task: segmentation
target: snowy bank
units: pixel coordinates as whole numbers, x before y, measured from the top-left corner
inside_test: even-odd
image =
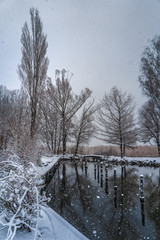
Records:
[[[38,213],[40,209],[40,214],[37,214],[37,224],[36,228],[30,226],[30,232],[24,229],[22,230],[18,230],[18,226],[21,221],[20,219],[16,219],[16,215],[12,216],[9,222],[0,221],[0,240],[37,240],[43,239],[46,240],[86,240],[88,239],[75,228],[53,210],[47,206],[43,206],[45,205],[37,202]],[[36,170],[35,174],[39,173],[40,176],[43,176],[59,162],[60,156],[55,156],[51,157],[42,157],[42,167],[36,167],[32,164],[33,169],[31,168],[28,169],[28,174],[31,174],[34,169]],[[22,203],[20,200],[18,203],[19,207],[16,213],[18,213]],[[11,176],[8,174],[15,174],[13,170],[7,173],[9,178]],[[17,169],[21,169],[20,166],[16,167],[15,162],[11,162],[15,165],[12,165]],[[5,208],[1,213],[1,217],[6,212]],[[5,180],[4,176],[0,178],[3,182]],[[18,188],[15,191],[15,198],[17,195]],[[26,179],[27,182],[30,183],[29,180]],[[37,182],[41,182],[40,178]],[[22,177],[21,175],[20,173],[20,177]],[[19,221],[18,223],[15,221]],[[37,200],[38,202],[38,195]],[[17,175],[18,177],[18,172]]]
[[[158,157],[125,157],[123,158],[111,156],[107,159],[108,162],[113,163],[122,164],[126,164],[142,166],[143,166],[160,167],[160,158]]]
[[[41,162],[42,166],[38,167],[40,166],[36,166],[36,170],[38,171],[41,176],[44,176],[52,167],[56,165],[58,161],[61,157],[59,154],[59,156],[55,155],[51,156],[53,157],[48,157],[44,156],[41,158]]]
[[[43,218],[39,220],[39,227],[40,231],[44,237],[45,240],[87,240],[89,239],[87,238],[83,235],[75,228],[59,215],[49,207],[42,207],[42,214]]]
[[[107,163],[108,164],[113,164],[118,165],[116,164],[127,165],[132,165],[145,166],[156,167],[160,167],[160,157],[126,157],[122,158],[117,156],[109,156],[97,155],[92,154],[88,155],[84,155],[80,156],[80,159],[90,161],[102,161]]]
[[[41,209],[41,214],[42,218],[39,218],[38,223],[38,227],[40,232],[42,236],[41,237],[37,237],[36,240],[41,240],[39,239],[48,240],[89,240],[75,228],[59,215],[49,207],[42,206]],[[17,231],[16,235],[13,240],[35,240],[34,235],[35,237],[35,233],[33,231],[28,233],[25,229],[24,231]],[[7,238],[7,229],[0,229],[0,240],[10,240],[10,238]]]

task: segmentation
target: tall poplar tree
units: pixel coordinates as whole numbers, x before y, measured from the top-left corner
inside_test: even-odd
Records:
[[[21,44],[22,42],[22,54],[21,63],[18,67],[19,76],[22,82],[22,86],[23,90],[27,93],[29,102],[30,112],[30,134],[32,140],[35,135],[37,129],[38,123],[38,117],[39,105],[42,92],[47,75],[47,71],[49,62],[47,56],[46,58],[46,53],[48,45],[47,43],[46,36],[43,32],[43,25],[41,20],[39,16],[39,13],[37,9],[31,8],[30,10],[31,24],[31,28],[30,30],[26,21],[22,29]]]

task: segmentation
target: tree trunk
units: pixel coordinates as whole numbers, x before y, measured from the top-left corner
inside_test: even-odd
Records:
[[[56,154],[57,148],[57,122],[56,125],[54,135],[54,154]]]
[[[121,141],[120,146],[121,159],[122,157],[123,159],[123,143]]]
[[[51,131],[50,135],[51,139],[51,147],[53,153],[54,150],[54,146],[53,133]]]
[[[160,144],[158,140],[157,145],[158,153],[158,157],[160,157]]]
[[[37,110],[33,109],[31,111],[31,120],[30,133],[31,139],[33,139],[35,134],[36,122],[36,111]]]
[[[59,136],[57,147],[56,151],[57,155],[60,153],[60,149],[61,141],[61,137]]]
[[[66,137],[67,139],[66,133],[63,133],[63,155],[67,154],[66,153]]]
[[[121,131],[120,129],[120,146],[121,158],[123,158],[123,143]]]
[[[74,154],[76,157],[78,150],[78,145],[79,147],[78,140],[75,148],[75,152]]]
[[[2,135],[1,134],[0,141],[0,150],[3,149],[4,136]]]
[[[125,157],[125,151],[126,147],[124,143],[123,145],[123,157]]]
[[[67,133],[66,128],[66,124],[65,113],[63,110],[62,115],[62,120],[63,128],[62,126],[63,131],[62,135],[63,134],[62,136],[63,148],[63,155],[67,154],[66,153],[66,147],[67,135],[66,131]]]

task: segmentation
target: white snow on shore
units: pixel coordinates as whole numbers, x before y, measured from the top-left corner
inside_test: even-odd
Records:
[[[48,240],[89,240],[75,228],[59,215],[53,210],[47,206],[40,206],[41,211],[40,216],[38,220],[38,228],[39,230],[42,235],[42,237],[36,237],[35,239],[35,232],[33,231],[29,232],[25,230],[16,232],[16,236],[13,238],[7,237],[7,228],[3,228],[1,224],[0,227],[0,240],[41,240],[39,239]],[[55,156],[51,157],[42,157],[41,162],[42,160],[42,166],[40,167],[35,167],[41,176],[45,175],[46,172],[55,165],[61,156]]]
[[[43,218],[39,220],[39,227],[40,231],[44,237],[45,240],[85,240],[89,239],[87,238],[83,235],[76,229],[64,219],[49,207],[42,207],[42,214]],[[45,223],[44,225],[44,221],[45,219]]]
[[[41,214],[42,218],[39,218],[38,223],[39,229],[41,233],[43,238],[39,237],[36,238],[36,240],[41,240],[39,239],[48,240],[88,240],[88,238],[87,238],[83,235],[63,218],[50,208],[46,206],[41,206]],[[13,240],[35,240],[34,237],[34,232],[21,231],[17,231],[16,235]],[[9,238],[7,238],[7,229],[3,229],[5,230],[0,230],[0,240],[12,240]]]
[[[149,162],[153,162],[160,163],[160,157],[124,157],[123,160],[127,160],[128,162],[135,161]],[[120,157],[111,156],[110,155],[109,160],[114,160],[115,159],[119,161],[123,159]]]
[[[52,157],[48,157],[44,156],[41,158],[42,166],[39,166],[41,167],[36,166],[36,170],[38,171],[41,176],[45,175],[45,173],[55,165],[59,159],[60,159],[61,155],[53,155]]]

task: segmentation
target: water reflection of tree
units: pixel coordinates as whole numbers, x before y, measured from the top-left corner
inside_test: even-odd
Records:
[[[67,172],[64,164],[60,166],[61,172],[60,183],[56,192],[56,198],[54,201],[53,208],[61,214],[73,225],[85,234],[89,238],[94,240],[100,238],[101,240],[112,239],[139,239],[139,237],[143,237],[143,232],[146,231],[142,229],[141,219],[134,213],[139,211],[139,215],[141,210],[136,208],[138,204],[140,209],[140,200],[136,193],[139,193],[139,186],[138,177],[136,172],[136,168],[131,168],[125,167],[117,175],[117,180],[116,201],[117,208],[114,208],[114,197],[115,193],[114,184],[114,179],[113,175],[109,177],[109,193],[107,196],[105,192],[105,185],[103,190],[94,178],[94,166],[93,169],[93,178],[90,178],[90,174],[87,174],[88,178],[85,177],[85,172],[82,171],[82,167],[80,163],[67,163]],[[93,236],[93,230],[97,230],[97,235]]]
[[[87,205],[86,207],[86,205],[84,197],[85,194],[84,189],[81,185],[80,177],[78,172],[77,163],[75,163],[75,169],[76,177],[75,181],[77,181],[77,185],[79,194],[80,201],[82,206],[83,213],[85,213]],[[76,185],[76,182],[75,183]]]
[[[157,231],[158,236],[160,236],[160,186],[158,183],[158,178],[157,176],[157,181],[152,181],[151,176],[150,178],[147,174],[145,177],[145,187],[144,191],[145,197],[145,210],[148,218],[151,220],[153,226],[153,222],[156,229],[156,233]]]
[[[112,208],[112,212],[110,214],[109,223],[107,223],[111,226],[115,226],[114,232],[113,236],[111,230],[110,237],[115,237],[118,239],[137,239],[139,234],[137,231],[136,225],[134,223],[137,219],[134,219],[134,215],[129,218],[129,216],[132,212],[136,210],[137,200],[132,196],[136,196],[137,192],[139,186],[137,182],[137,178],[136,169],[132,168],[133,169],[129,169],[125,167],[121,168],[121,174],[117,175],[116,182],[117,188],[114,188],[114,176],[111,176],[109,180],[110,182],[110,192],[112,197],[108,200],[110,201],[109,205],[112,205],[113,199],[115,208],[116,209]],[[108,217],[108,212],[106,211],[104,218],[107,216]],[[131,210],[131,212],[128,211]]]
[[[59,214],[63,215],[63,209],[65,208],[65,204],[67,200],[66,197],[67,197],[65,193],[66,187],[66,167],[64,163],[63,163],[56,172],[54,176],[54,177],[50,183],[47,188],[49,193],[50,193],[51,197],[51,201],[49,202],[49,206],[52,208],[57,207],[55,208],[59,209]],[[61,173],[62,171],[62,175]],[[59,201],[56,201],[57,200]]]
[[[63,162],[62,169],[62,177],[61,184],[58,186],[60,186],[59,189],[59,193],[61,197],[60,200],[61,198],[60,203],[60,212],[61,216],[63,214],[63,210],[65,206],[66,201],[65,197],[66,198],[65,192],[66,188],[66,166]]]

